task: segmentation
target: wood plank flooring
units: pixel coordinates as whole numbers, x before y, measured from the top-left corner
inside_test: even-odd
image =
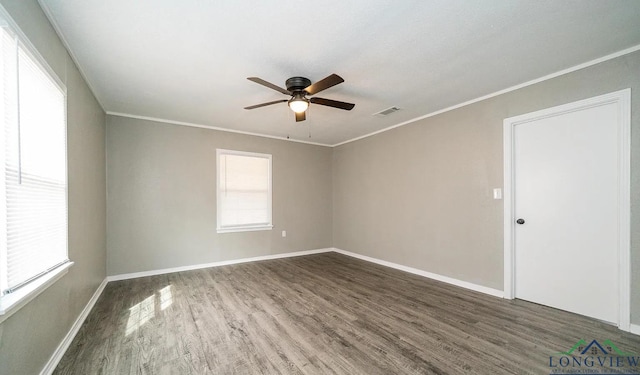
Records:
[[[507,301],[338,254],[325,253],[316,255],[226,266],[109,283],[56,370],[55,374],[418,374],[550,374],[549,356],[569,349],[579,340],[611,340],[622,350],[640,353],[640,337],[620,331],[615,327],[588,318],[519,300]]]

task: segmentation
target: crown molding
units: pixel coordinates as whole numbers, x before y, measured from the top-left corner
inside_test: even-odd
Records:
[[[151,121],[175,125],[199,128],[233,133],[254,136],[273,139],[293,142],[326,147],[332,147],[331,145],[320,143],[312,142],[277,136],[273,136],[264,134],[249,132],[218,127],[186,122],[153,117],[136,115],[132,114],[108,111],[106,111],[107,115]]]
[[[472,104],[520,89],[529,86],[545,81],[576,71],[635,52],[640,50],[640,44],[632,47],[571,67],[536,79],[501,90],[458,104],[417,117],[383,129],[360,136],[335,144],[330,147],[336,147],[359,140],[366,138],[409,124],[463,107]]]

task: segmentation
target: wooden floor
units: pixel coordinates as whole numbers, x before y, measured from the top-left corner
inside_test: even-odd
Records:
[[[225,266],[109,283],[56,370],[55,374],[419,374],[550,374],[549,356],[569,349],[579,340],[611,340],[625,351],[640,352],[640,338],[589,318],[518,300],[507,301],[334,253]]]

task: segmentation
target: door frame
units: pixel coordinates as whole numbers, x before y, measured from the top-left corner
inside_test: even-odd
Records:
[[[630,262],[630,123],[631,115],[630,110],[631,88],[594,97],[505,119],[503,123],[504,189],[504,299],[515,299],[515,242],[514,233],[515,229],[514,194],[514,129],[517,125],[563,114],[603,105],[615,103],[618,109],[618,162],[619,174],[618,187],[619,191],[618,212],[618,237],[619,309],[618,328],[625,331],[630,331],[630,271],[631,267]]]

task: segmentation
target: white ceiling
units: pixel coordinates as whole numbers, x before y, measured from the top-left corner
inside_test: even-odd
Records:
[[[39,0],[72,53],[106,112],[150,117],[333,145],[598,58],[640,44],[640,1],[564,0],[421,0],[417,1],[345,0],[316,1],[284,0],[253,1],[151,0]],[[357,103],[351,112],[311,104],[306,122],[296,123],[293,114],[284,103],[247,111],[245,106],[287,98],[282,94],[245,79],[251,76],[257,76],[280,86],[291,76],[304,76],[315,82],[333,73],[340,74],[346,82],[320,93],[319,97]],[[393,105],[403,109],[385,118],[371,115]]]

